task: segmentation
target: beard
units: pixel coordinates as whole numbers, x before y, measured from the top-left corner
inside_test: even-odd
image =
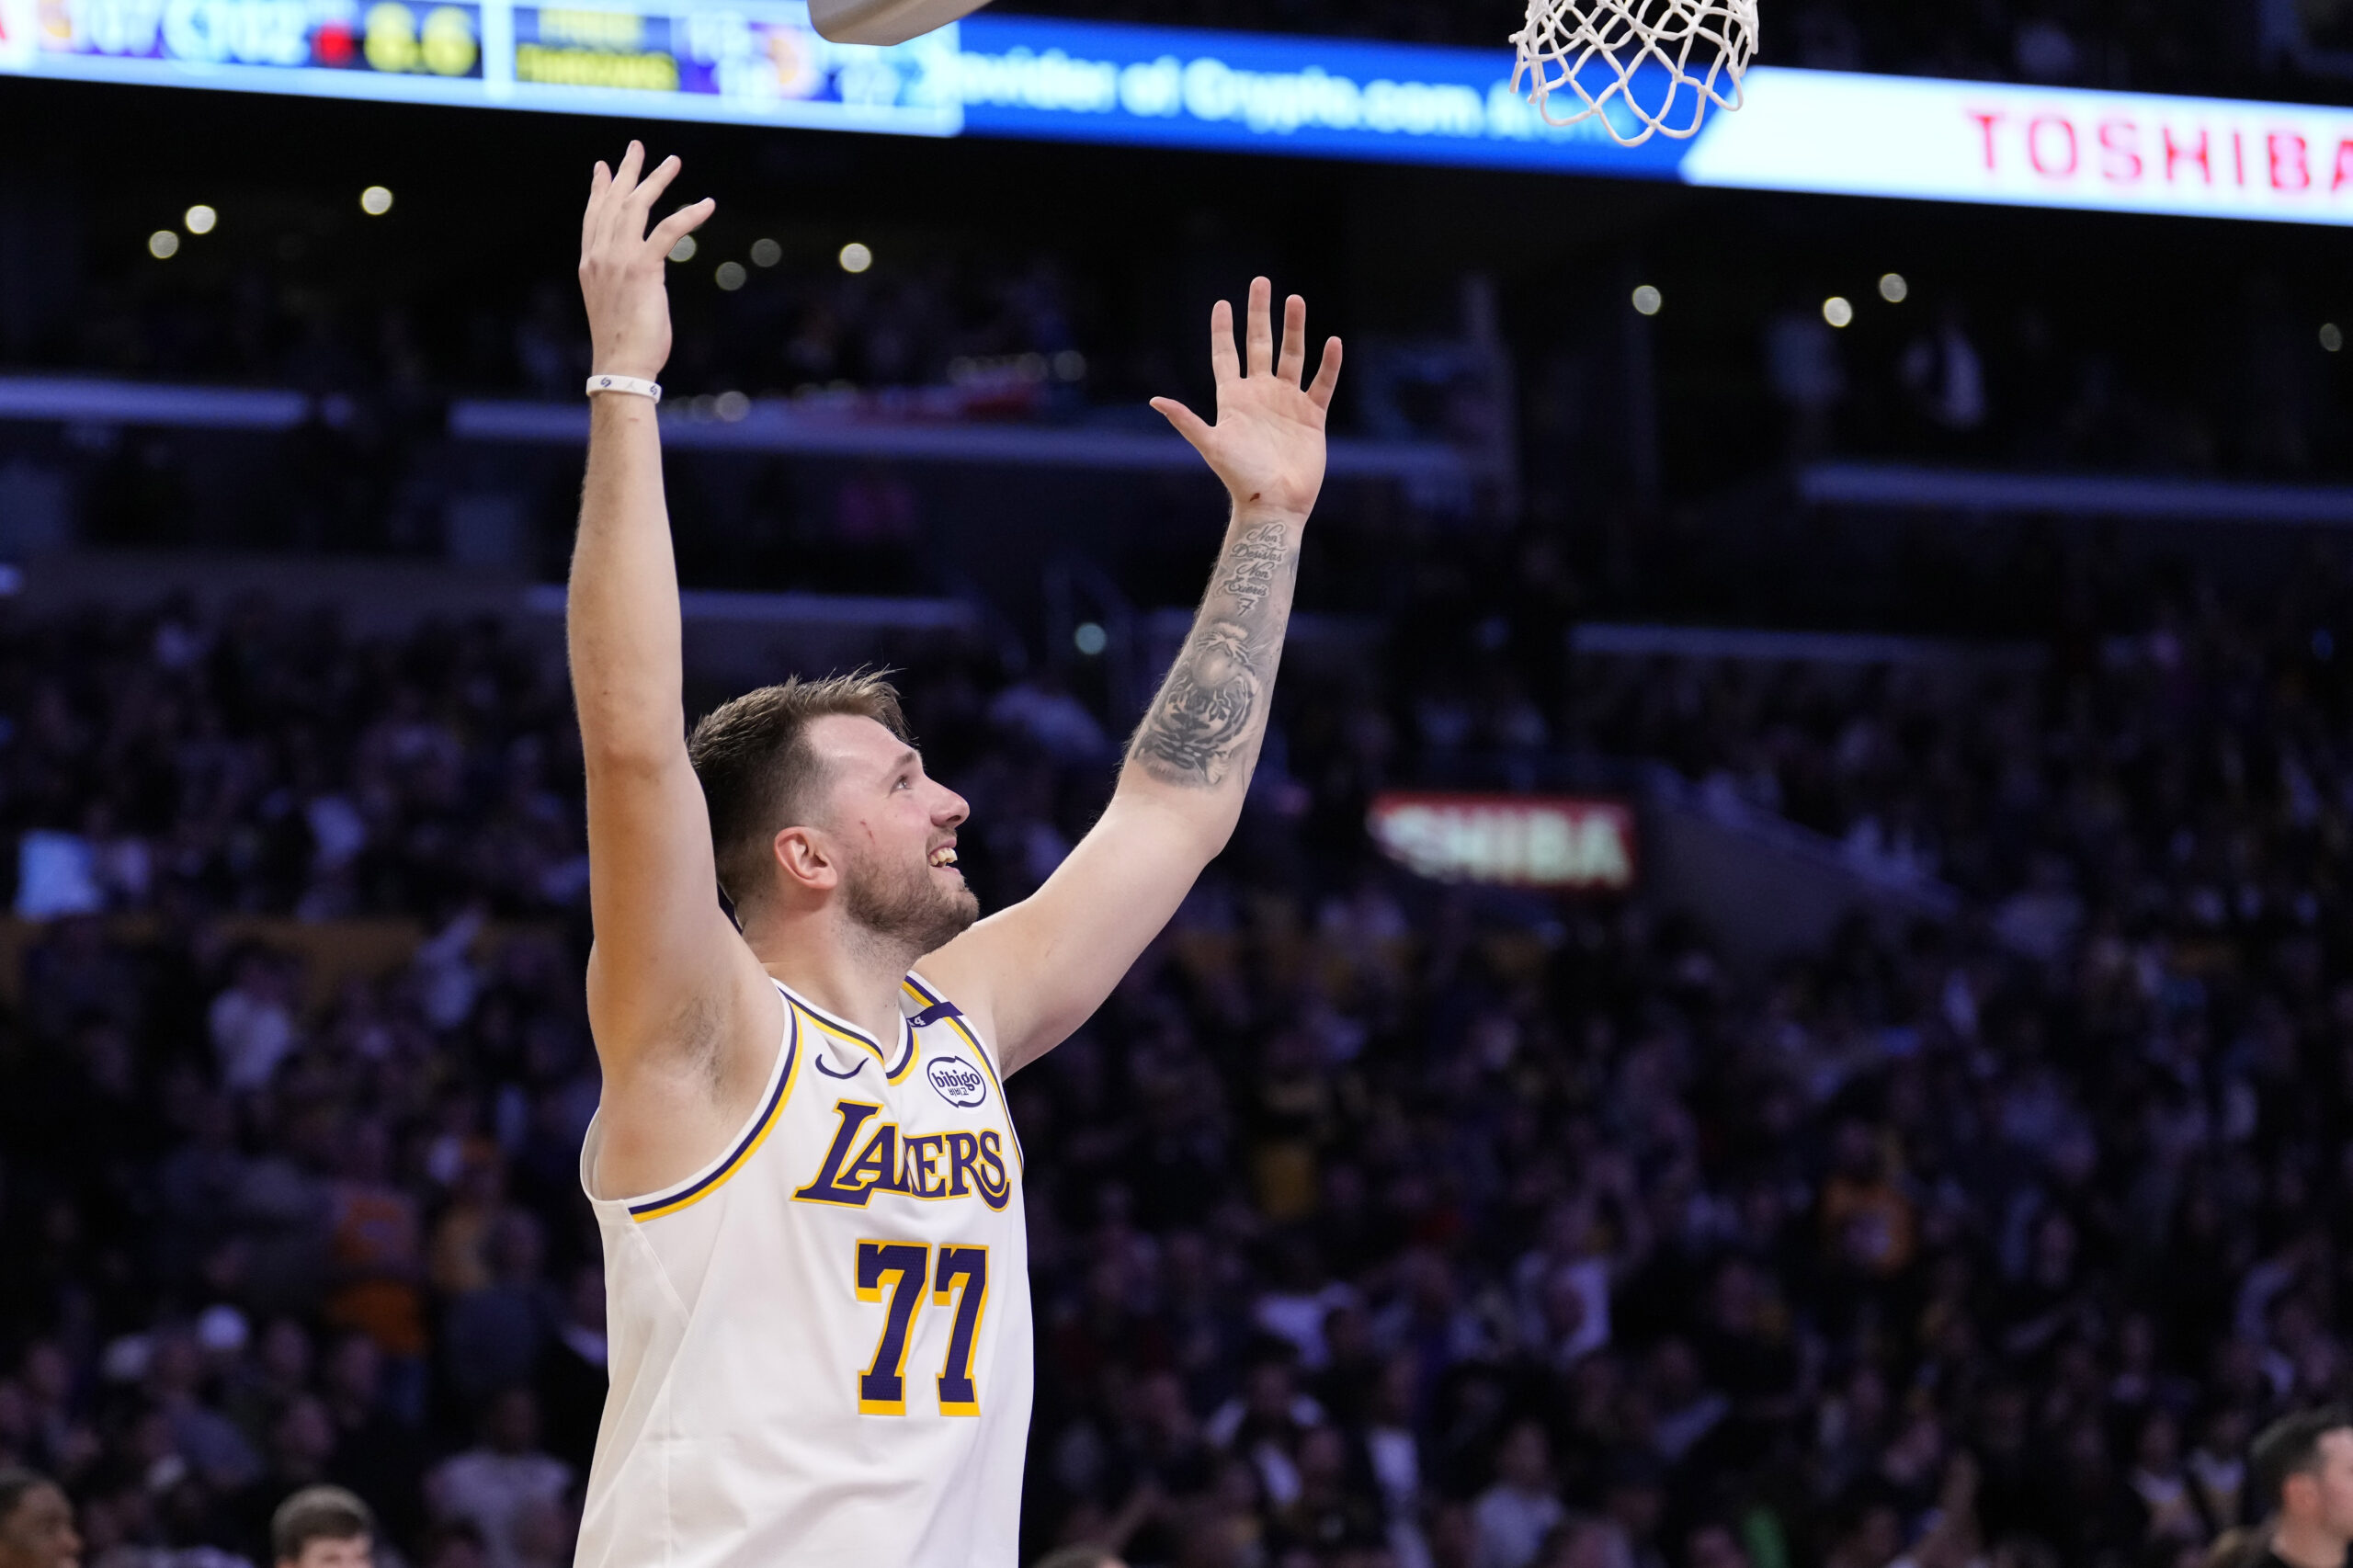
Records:
[[[932,880],[927,862],[892,868],[862,858],[853,862],[842,885],[846,915],[881,942],[906,948],[918,957],[938,950],[973,924],[980,913],[976,895],[965,885],[946,886]]]

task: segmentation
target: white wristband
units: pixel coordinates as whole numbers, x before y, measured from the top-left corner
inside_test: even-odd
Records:
[[[620,392],[647,397],[657,404],[662,401],[663,390],[659,384],[650,381],[617,375],[599,375],[591,377],[586,383],[586,393],[591,396],[606,392]]]

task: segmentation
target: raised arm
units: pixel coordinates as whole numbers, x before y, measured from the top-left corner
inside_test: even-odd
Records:
[[[1313,382],[1302,387],[1306,350],[1305,302],[1290,297],[1277,347],[1267,279],[1252,284],[1244,355],[1237,356],[1231,305],[1221,301],[1211,313],[1211,354],[1218,390],[1214,426],[1169,398],[1153,403],[1199,452],[1228,488],[1233,508],[1222,548],[1191,631],[1133,738],[1111,802],[1095,827],[1032,898],[976,926],[926,965],[951,993],[983,997],[1008,1072],[1044,1053],[1086,1019],[1173,915],[1194,881],[1232,836],[1259,755],[1285,637],[1303,533],[1324,473],[1326,416],[1342,362],[1339,339],[1328,339]]]
[[[592,395],[589,452],[566,610],[570,663],[585,766],[594,946],[588,970],[589,1018],[606,1076],[608,1182],[640,1191],[693,1169],[670,1169],[707,1141],[701,1121],[723,1122],[732,1046],[753,1038],[766,985],[757,964],[719,904],[706,806],[686,751],[678,594],[663,486],[655,403],[648,397],[607,391]],[[672,342],[663,268],[668,250],[710,214],[708,199],[677,210],[646,232],[652,207],[680,167],[673,157],[640,179],[643,149],[633,142],[616,170],[597,163],[583,230],[580,271],[597,375],[655,381]]]

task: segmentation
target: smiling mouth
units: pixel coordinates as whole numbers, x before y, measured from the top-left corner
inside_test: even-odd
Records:
[[[953,846],[943,846],[929,856],[928,864],[935,868],[947,868],[956,866],[958,858],[957,853]]]

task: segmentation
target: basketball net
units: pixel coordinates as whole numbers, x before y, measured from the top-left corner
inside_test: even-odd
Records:
[[[1573,125],[1597,116],[1611,139],[1624,146],[1639,145],[1656,134],[1685,140],[1698,133],[1710,104],[1730,111],[1742,106],[1741,79],[1755,51],[1757,32],[1756,0],[1529,0],[1526,26],[1511,38],[1518,52],[1512,89],[1525,94],[1552,126]],[[1576,107],[1563,116],[1554,111],[1554,98],[1574,98]]]

